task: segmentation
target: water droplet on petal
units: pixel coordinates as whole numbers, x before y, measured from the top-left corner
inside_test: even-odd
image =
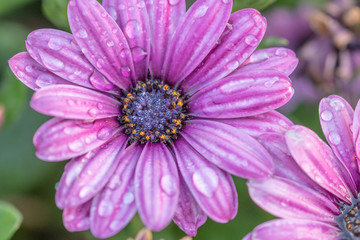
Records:
[[[120,56],[120,57],[125,58],[128,56],[129,56],[130,52],[130,50],[128,49],[123,49],[122,51],[121,49]]]
[[[62,44],[61,40],[56,38],[51,38],[48,43],[48,47],[53,50],[57,51],[61,49],[63,47]]]
[[[55,71],[59,71],[63,69],[64,68],[64,64],[62,61],[55,57],[44,52],[40,51],[39,50],[39,54],[44,66],[50,70]]]
[[[33,72],[33,67],[29,65],[30,66],[26,66],[25,68],[26,72],[30,73]]]
[[[338,133],[334,132],[330,132],[329,135],[329,140],[332,144],[336,145],[340,144],[341,140],[340,135]]]
[[[64,127],[64,132],[65,134],[69,134],[69,135],[73,133],[73,128],[71,127],[66,127],[65,129]]]
[[[24,72],[20,71],[16,71],[18,72],[16,73],[19,78],[21,78],[25,76]]]
[[[139,1],[141,2],[138,2],[137,6],[140,8],[144,8],[146,6],[144,1]]]
[[[96,63],[97,68],[99,68],[99,69],[103,67],[104,63],[104,60],[102,59],[98,59]]]
[[[253,63],[255,63],[259,62],[264,61],[270,58],[269,54],[265,52],[263,52],[259,54],[254,54],[250,56],[250,61]]]
[[[330,100],[330,106],[332,106],[336,112],[337,111],[338,111],[345,107],[343,102],[340,100],[336,98],[334,98]]]
[[[74,152],[78,152],[83,151],[85,146],[84,145],[82,141],[80,140],[76,140],[74,141],[69,143],[68,146],[70,150]]]
[[[123,4],[119,4],[119,9],[121,10],[125,10],[126,6]]]
[[[330,111],[326,110],[322,112],[321,115],[321,119],[325,121],[331,121],[333,117],[333,115]]]
[[[170,175],[166,175],[162,177],[160,181],[160,185],[163,191],[170,196],[175,194],[178,190],[178,182],[176,178],[174,176]]]
[[[123,221],[117,220],[113,220],[110,225],[109,228],[114,231],[118,231],[116,232],[120,231],[120,226],[124,225],[123,224]]]
[[[99,113],[98,109],[94,108],[91,108],[88,112],[88,113],[90,116],[95,118],[98,114]]]
[[[270,80],[265,82],[264,85],[265,87],[269,88],[273,86],[279,79],[278,77],[275,77]]]
[[[204,195],[208,197],[211,197],[214,193],[218,187],[219,183],[219,179],[218,176],[214,170],[210,168],[204,168],[196,171],[194,173],[192,177],[193,183],[196,189]]]
[[[93,86],[97,89],[101,90],[106,91],[110,90],[114,88],[114,85],[107,80],[105,78],[102,74],[97,71],[94,71],[90,77],[89,80],[92,85]]]
[[[90,224],[90,223],[89,219],[82,219],[84,220],[80,220],[77,224],[77,226],[76,224],[77,228],[82,228],[80,229],[87,228]]]
[[[117,20],[117,18],[118,18],[116,9],[114,7],[110,7],[108,10],[109,13],[111,17],[115,20]]]
[[[222,0],[223,3],[226,4],[230,3],[231,0]]]
[[[209,7],[210,6],[205,5],[201,5],[203,6],[198,7],[195,12],[194,15],[195,18],[199,18],[203,17],[206,13]]]
[[[98,213],[100,216],[105,217],[109,216],[113,213],[114,209],[114,208],[113,204],[109,201],[106,201],[104,200],[100,202],[98,209]]]
[[[125,77],[129,77],[130,75],[131,69],[128,67],[122,67],[121,70],[122,75]]]
[[[129,204],[133,202],[134,201],[134,197],[133,193],[129,192],[125,193],[125,194],[123,198],[123,203],[125,204]]]
[[[231,62],[226,65],[226,68],[232,71],[238,68],[240,64],[239,62],[235,60],[236,61]]]
[[[90,194],[93,189],[91,188],[93,187],[86,186],[82,188],[79,193],[79,197],[82,198],[83,198]]]
[[[114,42],[112,41],[108,41],[107,44],[108,47],[113,47],[114,46]]]
[[[258,39],[253,35],[247,35],[249,36],[245,37],[245,43],[251,46],[253,46],[257,45],[258,41]]]
[[[280,48],[275,51],[275,55],[278,56],[284,57],[288,55],[287,51],[284,49]]]
[[[179,4],[180,0],[168,0],[169,4],[171,5],[175,5]]]
[[[101,129],[100,129],[97,134],[97,138],[101,140],[106,140],[111,137],[111,132],[112,132],[110,128],[106,127],[105,127]]]
[[[84,29],[80,29],[76,34],[77,37],[84,39],[88,37],[88,34],[86,30]]]
[[[126,25],[124,31],[129,38],[132,39],[136,37],[140,36],[142,30],[141,26],[139,22],[135,20],[130,20]]]
[[[116,175],[113,175],[111,179],[110,179],[108,184],[107,187],[112,190],[114,190],[118,188],[121,184],[121,181],[120,176],[115,174]]]
[[[143,49],[140,47],[135,47],[131,49],[133,57],[134,62],[139,62],[143,60],[147,56],[147,52]]]

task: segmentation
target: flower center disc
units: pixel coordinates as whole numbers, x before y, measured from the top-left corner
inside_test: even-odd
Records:
[[[341,235],[343,239],[356,240],[360,240],[360,213],[359,208],[360,210],[360,204],[359,200],[355,200],[353,204],[350,206],[344,205],[341,209],[342,213],[341,215],[337,217],[337,222],[339,226],[343,231]]]
[[[178,135],[178,131],[182,128],[183,121],[189,117],[185,114],[187,108],[184,105],[184,101],[179,90],[173,90],[166,84],[159,80],[149,80],[145,82],[138,81],[137,85],[121,99],[123,106],[122,110],[123,116],[119,117],[120,123],[124,126],[125,134],[129,136],[129,145],[137,141],[144,145],[147,141],[156,142],[160,141],[167,143],[171,141],[171,139],[176,139]]]

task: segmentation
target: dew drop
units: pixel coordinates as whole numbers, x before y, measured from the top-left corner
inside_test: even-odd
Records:
[[[141,1],[136,5],[140,8],[144,8],[146,5],[144,1]]]
[[[99,69],[103,68],[104,62],[104,60],[102,59],[98,59],[96,63],[97,68],[99,68]]]
[[[80,29],[76,34],[77,37],[84,39],[88,37],[88,34],[85,29]]]
[[[222,0],[223,3],[226,4],[230,3],[231,0]]]
[[[219,183],[219,179],[216,173],[213,169],[209,168],[204,168],[195,171],[192,177],[192,180],[195,187],[199,192],[208,197],[211,197],[214,193],[218,187]]]
[[[274,78],[270,80],[265,82],[264,85],[265,87],[269,88],[273,86],[279,79],[278,77],[274,77]]]
[[[278,56],[284,57],[288,55],[287,51],[285,49],[281,48],[280,48],[275,51],[275,55]]]
[[[109,47],[113,47],[115,45],[113,41],[109,41],[108,43],[107,41],[107,46]]]
[[[33,72],[33,67],[29,65],[25,67],[26,72],[30,73]]]
[[[341,139],[338,133],[334,132],[330,132],[329,135],[329,140],[332,144],[336,145],[340,144],[341,140]]]
[[[231,62],[226,65],[226,68],[232,71],[238,68],[240,64],[239,62],[235,60],[236,61]]]
[[[83,198],[90,194],[92,190],[92,187],[86,186],[82,188],[79,193],[79,197],[82,198]]]
[[[124,225],[123,224],[123,222],[119,220],[113,220],[110,224],[109,228],[114,231],[118,231],[117,232],[120,230],[120,226]]]
[[[110,138],[111,136],[111,132],[112,132],[110,128],[109,127],[105,127],[101,129],[100,129],[97,134],[97,138],[101,140],[106,140]]]
[[[330,111],[326,110],[322,112],[321,115],[321,119],[325,121],[331,121],[333,117],[333,115]]]
[[[269,54],[265,52],[261,52],[263,53],[255,54],[254,54],[250,56],[250,60],[252,63],[256,63],[259,62],[264,61],[270,58]]]
[[[111,179],[110,179],[108,184],[107,186],[109,189],[114,190],[118,188],[121,184],[121,180],[119,175],[113,175]]]
[[[134,62],[139,62],[143,60],[147,56],[147,52],[143,49],[140,47],[135,47],[131,49],[133,57]]]
[[[118,18],[116,9],[114,7],[110,7],[108,10],[109,13],[111,17],[115,20],[117,20],[117,18]]]
[[[55,57],[44,52],[40,51],[39,50],[39,54],[42,61],[45,67],[49,69],[49,70],[56,71],[62,70],[64,68],[64,64],[62,61]]]
[[[56,38],[51,38],[48,43],[48,47],[53,50],[58,51],[63,48],[62,44],[61,40],[60,40]]]
[[[168,0],[169,4],[171,5],[175,5],[179,4],[180,0]]]
[[[128,67],[122,67],[121,70],[122,75],[125,77],[129,77],[130,75],[131,69]]]
[[[129,38],[132,39],[136,37],[140,36],[142,30],[141,26],[139,22],[135,20],[130,20],[126,25],[124,31]]]
[[[245,37],[245,43],[251,46],[253,46],[257,45],[258,41],[258,39],[253,35],[247,35],[249,36]]]
[[[24,72],[20,71],[16,71],[18,72],[16,73],[19,78],[21,78],[25,76]]]
[[[88,112],[88,113],[90,116],[95,118],[98,114],[100,112],[95,108],[91,108]]]
[[[126,204],[130,204],[134,201],[134,197],[133,193],[129,192],[125,193],[125,194],[123,198],[123,203]]]
[[[114,209],[114,208],[113,204],[109,201],[108,201],[105,200],[101,201],[98,208],[98,212],[100,216],[105,217],[109,216],[113,213]]]
[[[106,91],[110,90],[114,88],[114,85],[105,79],[105,78],[102,74],[97,71],[94,71],[90,77],[89,80],[92,86],[96,88],[97,89],[101,90]]]
[[[119,9],[121,10],[125,10],[126,6],[123,4],[119,4]]]
[[[69,99],[66,101],[69,106],[74,106],[75,104],[75,102],[71,99]]]
[[[74,141],[69,143],[68,146],[71,151],[75,152],[79,152],[83,151],[85,147],[82,141],[80,140],[76,140]]]
[[[65,134],[68,134],[69,135],[73,133],[73,128],[71,127],[65,127],[67,128],[63,128],[65,129],[63,130]]]
[[[209,7],[210,6],[205,5],[201,5],[203,6],[198,7],[195,12],[194,15],[195,18],[199,18],[203,17],[206,13]]]
[[[89,219],[82,219],[84,220],[80,220],[77,224],[77,228],[81,229],[85,228],[89,228],[87,227],[91,224],[90,223]]]
[[[334,98],[330,100],[330,106],[333,107],[334,110],[337,111],[338,111],[345,107],[344,103],[341,100]]]
[[[73,214],[69,214],[65,215],[66,222],[67,220],[69,222],[74,220],[75,219],[75,215]]]
[[[130,52],[130,50],[128,49],[123,49],[122,51],[121,49],[120,56],[120,57],[125,58],[128,56],[129,56]]]
[[[174,176],[170,175],[166,175],[162,177],[160,181],[160,185],[163,191],[170,196],[174,195],[177,192],[178,188],[178,182],[176,178]]]

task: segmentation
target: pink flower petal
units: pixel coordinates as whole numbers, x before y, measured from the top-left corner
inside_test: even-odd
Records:
[[[175,153],[179,169],[186,184],[199,205],[208,216],[215,221],[225,223],[232,219],[236,216],[238,205],[237,194],[235,186],[231,177],[228,173],[224,172],[208,161],[186,142],[183,138],[179,138],[174,144]]]
[[[330,223],[334,222],[334,217],[340,214],[341,212],[333,202],[315,190],[307,187],[299,183],[282,178],[274,177],[263,181],[249,181],[248,183],[249,193],[252,200],[266,211],[278,217],[316,220]]]
[[[360,177],[358,169],[354,145],[353,140],[353,134],[351,128],[353,124],[354,112],[352,108],[346,101],[346,100],[338,96],[333,95],[323,99],[322,100],[319,105],[320,121],[324,134],[327,140],[335,154],[338,158],[348,170],[352,179],[356,184],[357,188],[353,189],[355,194],[360,184]]]
[[[68,81],[78,85],[103,91],[107,91],[118,94],[120,90],[111,83],[89,63],[87,59],[83,54],[71,34],[62,31],[50,29],[41,29],[32,32],[29,35],[26,42],[27,48],[31,56],[40,64],[58,76]]]
[[[60,161],[79,156],[98,147],[107,141],[116,133],[120,131],[120,123],[115,119],[104,119],[92,121],[76,121],[57,118],[53,118],[41,126],[34,135],[33,141],[36,148],[36,155],[41,159],[48,161]]]
[[[275,70],[283,73],[289,76],[293,72],[298,63],[298,59],[297,59],[295,54],[292,50],[284,48],[268,48],[266,49],[261,49],[257,50],[241,65],[239,69],[232,73],[235,74],[246,71],[263,70]]]
[[[169,46],[165,60],[164,67],[164,77],[163,79],[174,85],[179,83],[197,67],[210,51],[212,49],[224,30],[231,13],[232,5],[232,1],[206,0],[197,0],[190,8],[180,22],[174,34]]]
[[[275,111],[271,111],[266,113],[265,113],[247,117],[231,119],[213,119],[216,121],[224,123],[232,126],[236,128],[240,129],[250,135],[250,136],[257,137],[265,133],[271,133],[269,132],[278,133],[285,133],[293,124],[287,117]]]
[[[33,109],[43,114],[64,118],[89,120],[113,117],[121,115],[120,110],[120,101],[99,92],[76,86],[66,85],[54,85],[41,89],[34,94],[31,100],[30,104]]]
[[[190,100],[189,104],[191,115],[199,117],[210,118],[234,118],[245,117],[263,113],[270,111],[282,106],[289,101],[293,94],[293,89],[287,76],[282,73],[275,71],[264,70],[262,71],[245,72],[230,76],[214,83],[196,93]]]
[[[355,188],[354,183],[340,161],[336,157],[333,153],[330,147],[327,146],[314,132],[307,128],[302,126],[293,126],[286,134],[286,142],[291,153],[297,163],[309,177],[319,185],[347,203],[351,200],[351,192],[350,190]]]
[[[88,230],[90,227],[90,218],[89,220],[90,215],[91,199],[90,201],[74,207],[69,207],[64,209],[63,214],[63,222],[66,229],[71,232]]]
[[[132,81],[135,82],[135,73],[131,54],[127,54],[130,50],[125,37],[118,25],[114,20],[96,0],[70,0],[68,7],[68,16],[70,26],[76,40],[82,51],[89,61],[94,66],[110,81],[121,88],[128,90],[130,88]]]
[[[253,230],[251,239],[262,240],[274,239],[279,240],[337,240],[341,239],[338,237],[340,230],[334,226],[324,223],[315,221],[307,220],[283,219],[278,219],[276,220],[272,220],[258,226]]]
[[[71,84],[71,83],[57,76],[39,64],[26,52],[22,52],[12,57],[9,61],[9,65],[12,71],[17,77],[21,81],[28,87],[36,91],[37,90],[43,87],[59,84]]]
[[[118,24],[122,30],[128,42],[132,55],[134,61],[135,73],[136,79],[144,80],[147,76],[150,54],[150,30],[148,17],[145,2],[140,2],[136,0],[121,1],[117,0],[105,0],[101,3],[104,7]]]
[[[360,170],[360,99],[355,109],[354,117],[353,122],[353,141],[355,148],[356,155],[357,159],[358,167]]]
[[[208,84],[218,80],[228,75],[240,66],[250,55],[256,48],[262,39],[266,29],[266,21],[256,9],[243,9],[232,14],[223,33],[215,46],[195,71],[192,72],[186,79],[182,85],[182,88],[189,93],[193,93],[199,90]]]
[[[207,120],[189,120],[181,132],[181,134],[189,144],[209,161],[216,165],[220,168],[230,173],[240,177],[254,179],[260,179],[269,177],[273,171],[273,163],[270,155],[256,140],[240,130],[226,124]]]
[[[173,221],[188,235],[192,236],[196,236],[198,228],[206,222],[207,216],[202,210],[192,195],[186,184],[180,176],[180,194],[178,206],[174,216]]]
[[[116,170],[103,189],[94,199],[91,214],[91,230],[94,236],[101,238],[107,238],[112,236],[121,231],[130,221],[136,213],[136,208],[134,190],[134,182],[133,182],[136,165],[144,146],[134,144],[125,149],[119,157],[120,162]]]
[[[154,231],[160,231],[168,225],[174,216],[179,197],[179,180],[178,171],[173,156],[163,143],[159,143],[155,144],[147,143],[141,155],[135,171],[135,198],[140,217],[145,225],[145,226]]]
[[[146,5],[149,18],[150,27],[151,31],[151,69],[152,73],[155,77],[160,78],[162,74],[163,66],[165,59],[166,51],[172,36],[180,21],[180,20],[184,15],[186,11],[186,0],[157,1],[149,0],[145,0]]]
[[[114,172],[120,160],[119,156],[125,147],[127,138],[124,134],[120,134],[110,141],[96,149],[80,157],[73,159],[67,164],[63,175],[56,193],[56,203],[59,208],[63,208],[80,205],[92,198],[102,189]]]

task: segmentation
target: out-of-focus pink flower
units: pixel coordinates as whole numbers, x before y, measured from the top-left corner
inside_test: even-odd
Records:
[[[259,137],[261,141],[274,158],[275,164],[275,173],[273,177],[263,181],[255,180],[249,181],[248,185],[251,198],[263,209],[282,219],[275,220],[259,225],[248,235],[243,239],[291,239],[295,240],[306,239],[322,239],[326,240],[339,239],[359,239],[360,235],[360,175],[359,171],[360,147],[360,100],[354,111],[347,101],[335,94],[322,100],[319,108],[321,125],[325,136],[330,146],[325,143],[311,130],[302,126],[293,126],[286,132],[285,136],[280,134],[265,134]]]
[[[305,89],[296,91],[290,105],[295,105],[303,101],[312,103],[316,102],[324,96],[335,93],[344,96],[354,106],[360,96],[358,89],[360,82],[360,76],[358,72],[360,65],[360,34],[359,30],[360,20],[360,9],[354,0],[334,0],[326,3],[323,9],[302,5],[293,10],[285,9],[276,9],[268,14],[269,23],[267,36],[274,36],[283,37],[289,39],[290,46],[297,54],[300,60],[299,69],[293,74],[294,86],[295,89]]]
[[[230,174],[245,178],[256,179],[266,178],[273,172],[273,163],[269,154],[253,137],[265,131],[283,132],[292,124],[288,119],[273,110],[283,105],[291,98],[293,91],[288,75],[294,70],[297,60],[293,52],[283,48],[274,48],[255,51],[265,32],[266,20],[255,9],[245,9],[231,14],[232,0],[199,0],[185,13],[185,0],[153,1],[136,1],[104,0],[102,6],[95,0],[70,0],[68,7],[69,22],[73,34],[51,29],[33,31],[27,38],[26,45],[28,51],[14,56],[9,63],[12,70],[23,83],[36,91],[31,100],[31,105],[36,111],[55,117],[39,128],[34,137],[37,157],[47,161],[60,161],[73,158],[66,166],[56,193],[57,206],[64,210],[63,218],[66,228],[71,231],[90,229],[95,236],[101,238],[112,236],[125,227],[137,211],[145,225],[153,231],[163,230],[172,220],[189,235],[196,235],[197,229],[209,217],[215,221],[224,223],[234,218],[237,212],[237,193]]]
[[[0,131],[1,129],[5,119],[5,109],[2,104],[1,106],[0,104]]]

